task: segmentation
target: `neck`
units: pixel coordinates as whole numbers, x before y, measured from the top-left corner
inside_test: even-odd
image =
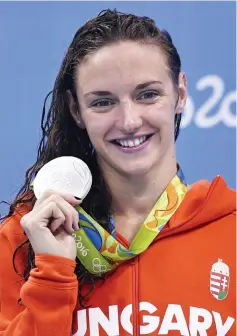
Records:
[[[176,174],[177,170],[175,156],[170,160],[162,160],[162,164],[153,168],[149,173],[137,176],[127,176],[119,174],[106,170],[108,172],[104,176],[105,181],[110,191],[112,198],[112,207],[116,217],[125,217],[129,218],[134,217],[142,217],[146,218],[159,197]]]

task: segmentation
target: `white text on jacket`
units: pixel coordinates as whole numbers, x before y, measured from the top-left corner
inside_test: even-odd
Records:
[[[189,306],[189,318],[186,320],[182,307],[176,304],[169,304],[162,319],[158,315],[158,308],[149,302],[141,302],[139,305],[139,310],[143,312],[142,323],[139,327],[140,331],[139,335],[168,335],[170,331],[175,331],[179,332],[179,335],[188,336],[205,336],[209,335],[208,331],[210,328],[215,326],[216,331],[215,335],[220,336],[226,335],[232,327],[235,320],[231,317],[226,318],[224,322],[219,312],[209,311],[203,308]],[[131,320],[133,314],[132,309],[132,304],[128,304],[122,311],[118,309],[118,305],[109,306],[106,314],[99,308],[91,308],[78,311],[78,331],[74,336],[80,336],[91,335],[95,336],[100,335],[100,330],[103,330],[103,334],[110,336],[117,336],[126,334],[130,335],[134,335],[133,330],[133,326]]]

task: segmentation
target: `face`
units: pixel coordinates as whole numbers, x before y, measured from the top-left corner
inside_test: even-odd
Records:
[[[185,104],[186,94],[186,83],[184,75],[180,75],[179,90],[174,88],[164,54],[157,46],[149,44],[140,44],[133,42],[121,42],[113,45],[105,46],[90,56],[78,67],[76,79],[77,95],[80,108],[80,115],[75,111],[76,107],[71,96],[70,103],[70,109],[80,127],[85,127],[96,152],[99,164],[103,172],[110,171],[128,176],[137,175],[143,175],[162,164],[169,164],[169,160],[174,159],[174,121],[175,113],[181,113]]]

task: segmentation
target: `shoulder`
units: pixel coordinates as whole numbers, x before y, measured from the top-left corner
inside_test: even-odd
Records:
[[[14,282],[19,281],[19,276],[17,276],[13,268],[13,258],[14,260],[14,264],[17,268],[18,274],[23,274],[27,258],[27,248],[28,244],[23,243],[27,243],[28,239],[23,230],[21,226],[20,221],[23,216],[31,210],[25,206],[20,206],[15,210],[14,214],[6,218],[0,226],[0,246],[1,250],[0,257],[0,283],[7,275],[8,282]]]
[[[206,180],[200,180],[192,184],[189,188],[192,192],[190,194],[200,195],[198,196],[203,199],[203,201],[207,202],[208,201],[218,204],[222,203],[228,206],[230,212],[235,212],[236,208],[236,191],[228,185],[224,177],[217,175],[211,182]]]
[[[31,210],[31,208],[28,204],[27,206],[23,205],[22,206],[18,206],[14,212],[11,216],[5,218],[3,222],[0,225],[0,243],[2,248],[4,243],[9,245],[14,249],[19,245],[26,240],[27,240],[27,238],[20,224],[20,222],[21,218]]]
[[[224,178],[220,176],[216,176],[212,181],[202,180],[198,181],[191,185],[181,205],[176,212],[176,222],[183,223],[190,223],[190,225],[195,226],[205,225],[209,223],[218,222],[222,223],[225,218],[231,226],[235,226],[236,206],[236,192],[228,186]]]

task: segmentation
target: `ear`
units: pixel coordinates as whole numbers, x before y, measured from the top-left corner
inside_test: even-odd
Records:
[[[179,99],[176,108],[176,114],[178,114],[182,113],[186,104],[187,96],[187,80],[186,76],[184,72],[180,72],[179,77],[178,91]]]
[[[82,129],[85,129],[85,126],[80,114],[78,104],[74,97],[73,96],[71,91],[69,90],[66,91],[67,100],[70,112],[77,125]]]

